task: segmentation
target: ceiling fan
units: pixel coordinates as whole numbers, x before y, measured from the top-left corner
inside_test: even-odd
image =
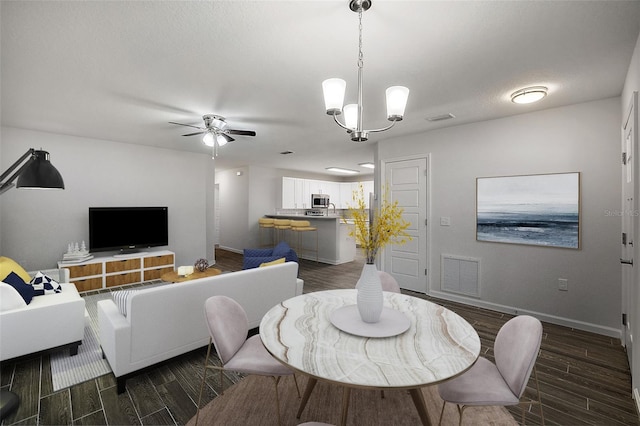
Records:
[[[191,136],[203,134],[203,143],[214,148],[214,159],[217,155],[217,148],[235,140],[235,139],[229,135],[250,136],[256,136],[256,131],[232,129],[227,127],[228,125],[225,118],[221,116],[213,114],[205,114],[203,117],[205,127],[200,127],[188,124],[173,122],[169,122],[169,123],[198,129],[200,131],[186,134],[182,136]]]

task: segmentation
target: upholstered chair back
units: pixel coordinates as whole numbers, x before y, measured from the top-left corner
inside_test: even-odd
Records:
[[[542,325],[539,320],[531,316],[521,315],[510,320],[502,326],[496,337],[494,347],[495,363],[497,368],[514,395],[520,398],[524,391],[531,373],[534,367],[541,343],[542,335]]]
[[[223,364],[226,364],[237,352],[247,339],[248,329],[248,321],[246,313],[240,304],[227,296],[219,295],[208,298],[205,303],[205,313],[209,332],[219,357]]]
[[[378,271],[379,276],[380,278],[383,291],[393,292],[396,293],[401,293],[400,288],[397,282],[393,276],[386,272],[382,271]]]

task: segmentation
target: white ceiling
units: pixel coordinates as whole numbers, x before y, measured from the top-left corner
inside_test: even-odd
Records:
[[[347,1],[68,1],[5,1],[0,2],[1,26],[1,125],[35,130],[204,153],[210,152],[198,136],[181,137],[191,129],[168,124],[169,120],[201,126],[203,113],[224,115],[232,128],[256,130],[257,137],[237,137],[235,142],[222,148],[215,167],[225,169],[252,164],[322,173],[327,166],[339,166],[371,173],[356,164],[373,160],[373,143],[398,136],[620,95],[640,28],[640,1],[373,1],[373,7],[364,14],[364,126],[371,129],[385,126],[384,91],[388,85],[405,85],[411,90],[404,120],[387,132],[374,134],[368,143],[353,143],[325,112],[320,82],[332,76],[347,79],[347,101],[356,100],[357,14],[349,10]],[[549,86],[549,96],[536,105],[515,105],[508,100],[511,92],[529,85]],[[457,118],[432,124],[426,117],[453,113]],[[295,154],[279,155],[287,149]]]

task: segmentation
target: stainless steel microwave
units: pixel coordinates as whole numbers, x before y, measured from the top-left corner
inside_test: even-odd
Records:
[[[311,202],[312,208],[328,208],[330,203],[329,196],[328,194],[312,194],[312,198]]]

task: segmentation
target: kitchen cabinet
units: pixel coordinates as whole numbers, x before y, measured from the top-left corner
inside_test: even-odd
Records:
[[[304,179],[287,177],[283,177],[282,190],[282,208],[291,209],[305,209],[311,207],[311,192],[309,192],[309,184],[308,180]]]
[[[336,206],[336,209],[347,209],[350,205],[355,206],[352,197],[353,191],[358,189],[359,182],[338,182],[286,177],[282,177],[282,209],[306,209],[311,208],[311,194],[328,194],[330,197],[330,202]],[[368,208],[369,200],[368,194],[374,191],[374,185],[373,181],[363,181],[366,208]]]

